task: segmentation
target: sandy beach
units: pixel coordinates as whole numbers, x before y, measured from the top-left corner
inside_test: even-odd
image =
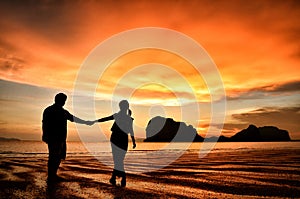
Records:
[[[47,157],[36,158],[32,157],[9,157],[1,158],[0,170],[1,186],[0,197],[3,198],[243,198],[300,198],[300,150],[295,150],[275,149],[273,150],[258,150],[231,152],[219,152],[211,153],[203,158],[198,158],[198,153],[187,153],[172,164],[166,167],[153,172],[138,174],[128,173],[127,188],[115,187],[108,183],[112,169],[102,164],[92,156],[78,156],[76,157],[68,156],[61,166],[58,174],[66,180],[51,186],[47,186],[46,179],[46,173]]]

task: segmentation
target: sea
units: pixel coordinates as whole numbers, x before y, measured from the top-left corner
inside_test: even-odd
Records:
[[[222,142],[214,143],[210,142],[196,143],[169,143],[137,142],[137,146],[134,150],[129,142],[129,149],[125,160],[126,170],[130,171],[139,172],[152,171],[170,165],[183,155],[192,154],[197,154],[199,158],[204,158],[211,153],[225,153],[223,152],[235,153],[246,152],[256,150],[254,151],[287,150],[300,150],[300,142],[292,142]],[[48,158],[48,151],[47,144],[40,141],[0,141],[0,161],[6,158]],[[112,167],[113,164],[111,152],[111,146],[109,142],[79,142],[67,142],[67,158],[95,158],[105,165]]]
[[[202,143],[176,143],[154,142],[137,142],[137,147],[133,150],[129,142],[129,153],[150,153],[156,151],[166,152],[171,153],[180,151],[193,152],[198,152],[200,153],[204,151],[207,153],[238,151],[257,150],[287,149],[300,149],[300,142],[296,142],[290,141],[292,142],[222,142],[214,143],[210,142]],[[0,157],[48,157],[48,151],[47,144],[43,142],[39,141],[0,141]],[[72,141],[67,143],[67,156],[93,156],[105,153],[111,153],[111,146],[109,142],[90,142]]]

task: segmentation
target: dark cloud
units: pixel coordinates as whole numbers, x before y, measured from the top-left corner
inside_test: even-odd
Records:
[[[75,14],[78,9],[75,5],[77,5],[76,1],[72,2],[66,1],[31,1],[14,0],[10,1],[0,1],[0,14],[1,12],[0,26],[2,26],[2,34],[8,33],[12,31],[22,31],[24,30],[33,32],[37,34],[42,37],[47,38],[47,40],[54,41],[61,43],[70,42],[74,41],[74,37],[76,34],[76,30],[78,30],[78,24],[76,21]],[[80,15],[76,17],[84,17]]]
[[[290,82],[283,84],[275,84],[266,86],[259,88],[253,89],[253,91],[258,91],[275,92],[280,92],[278,93],[285,92],[296,92],[300,91],[300,81],[293,81],[295,82]]]
[[[300,106],[296,106],[294,107],[266,107],[254,110],[249,112],[238,114],[234,114],[233,113],[232,118],[242,124],[253,124],[257,126],[276,126],[279,128],[287,130],[291,133],[295,133],[300,132]],[[234,124],[230,127],[234,127],[235,125]]]
[[[8,53],[4,50],[0,48],[0,73],[1,71],[6,72],[14,72],[18,71],[23,68],[26,63],[26,61],[21,58],[20,58]]]
[[[229,137],[243,129],[247,128],[250,124],[254,124],[258,127],[267,126],[275,126],[281,129],[287,130],[292,138],[293,139],[300,139],[300,122],[299,124],[300,116],[300,105],[293,107],[265,107],[253,110],[253,111],[237,114],[233,114],[232,117],[233,121],[224,123],[222,134]],[[211,126],[217,126],[216,124]]]
[[[286,95],[292,93],[296,93],[300,92],[300,81],[292,81],[294,82],[289,82],[282,84],[276,84],[268,85],[256,88],[250,89],[244,92],[234,91],[234,93],[238,93],[234,95],[236,96],[227,96],[227,100],[240,100],[255,99],[259,99],[270,96],[275,95]]]
[[[10,62],[6,62],[8,61],[4,62],[0,62],[0,71],[6,71],[4,72],[13,71],[18,71],[20,67],[20,66],[14,64]]]
[[[0,10],[3,16],[5,16],[5,20],[10,20],[17,21],[26,26],[40,31],[48,36],[52,34],[62,35],[66,37],[66,33],[76,33],[76,29],[83,24],[78,24],[78,19],[85,19],[86,14],[92,13],[99,18],[99,26],[103,18],[103,13],[109,15],[116,15],[115,20],[123,20],[130,15],[135,15],[135,21],[138,14],[150,14],[159,16],[168,12],[168,15],[176,15],[181,12],[185,13],[185,20],[196,23],[201,22],[201,19],[210,20],[213,18],[220,20],[229,20],[240,21],[260,31],[270,31],[274,33],[287,33],[288,38],[293,37],[299,40],[296,34],[297,29],[293,23],[299,16],[300,10],[298,1],[251,1],[245,2],[240,0],[222,1],[191,1],[187,2],[183,0],[175,2],[171,0],[163,1],[132,1],[129,5],[127,1],[86,1],[74,0],[70,1],[64,0],[41,1],[33,0],[4,0],[0,2]],[[179,23],[180,19],[170,21],[177,27],[183,26]],[[277,23],[291,21],[286,26],[278,27]],[[91,10],[91,7],[96,9]]]
[[[274,120],[281,121],[288,123],[292,123],[297,124],[300,128],[299,118],[300,120],[300,106],[296,106],[298,107],[285,107],[281,108],[273,107],[266,107],[254,110],[250,112],[238,114],[233,114],[232,117],[237,120],[244,122],[254,122],[254,121],[258,123],[264,122],[264,120],[267,120],[273,122]]]
[[[55,93],[61,92],[59,90],[41,87],[31,85],[22,83],[18,83],[6,80],[4,80],[0,79],[0,102],[24,102],[24,98],[28,98],[30,102],[33,99],[38,101],[42,100],[46,100],[49,96],[53,97]]]
[[[252,91],[240,92],[235,91],[235,92],[234,96],[229,95],[225,98],[228,100],[244,100],[261,99],[263,98],[267,95],[261,92]],[[236,94],[237,93],[239,94]]]

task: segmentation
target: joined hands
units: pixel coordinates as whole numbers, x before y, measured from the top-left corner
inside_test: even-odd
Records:
[[[92,125],[97,121],[85,121],[85,124],[91,126]]]

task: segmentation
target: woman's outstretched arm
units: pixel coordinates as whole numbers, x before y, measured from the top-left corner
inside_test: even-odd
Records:
[[[96,122],[105,122],[110,120],[114,120],[114,119],[113,115],[110,116],[101,118],[95,121]]]

